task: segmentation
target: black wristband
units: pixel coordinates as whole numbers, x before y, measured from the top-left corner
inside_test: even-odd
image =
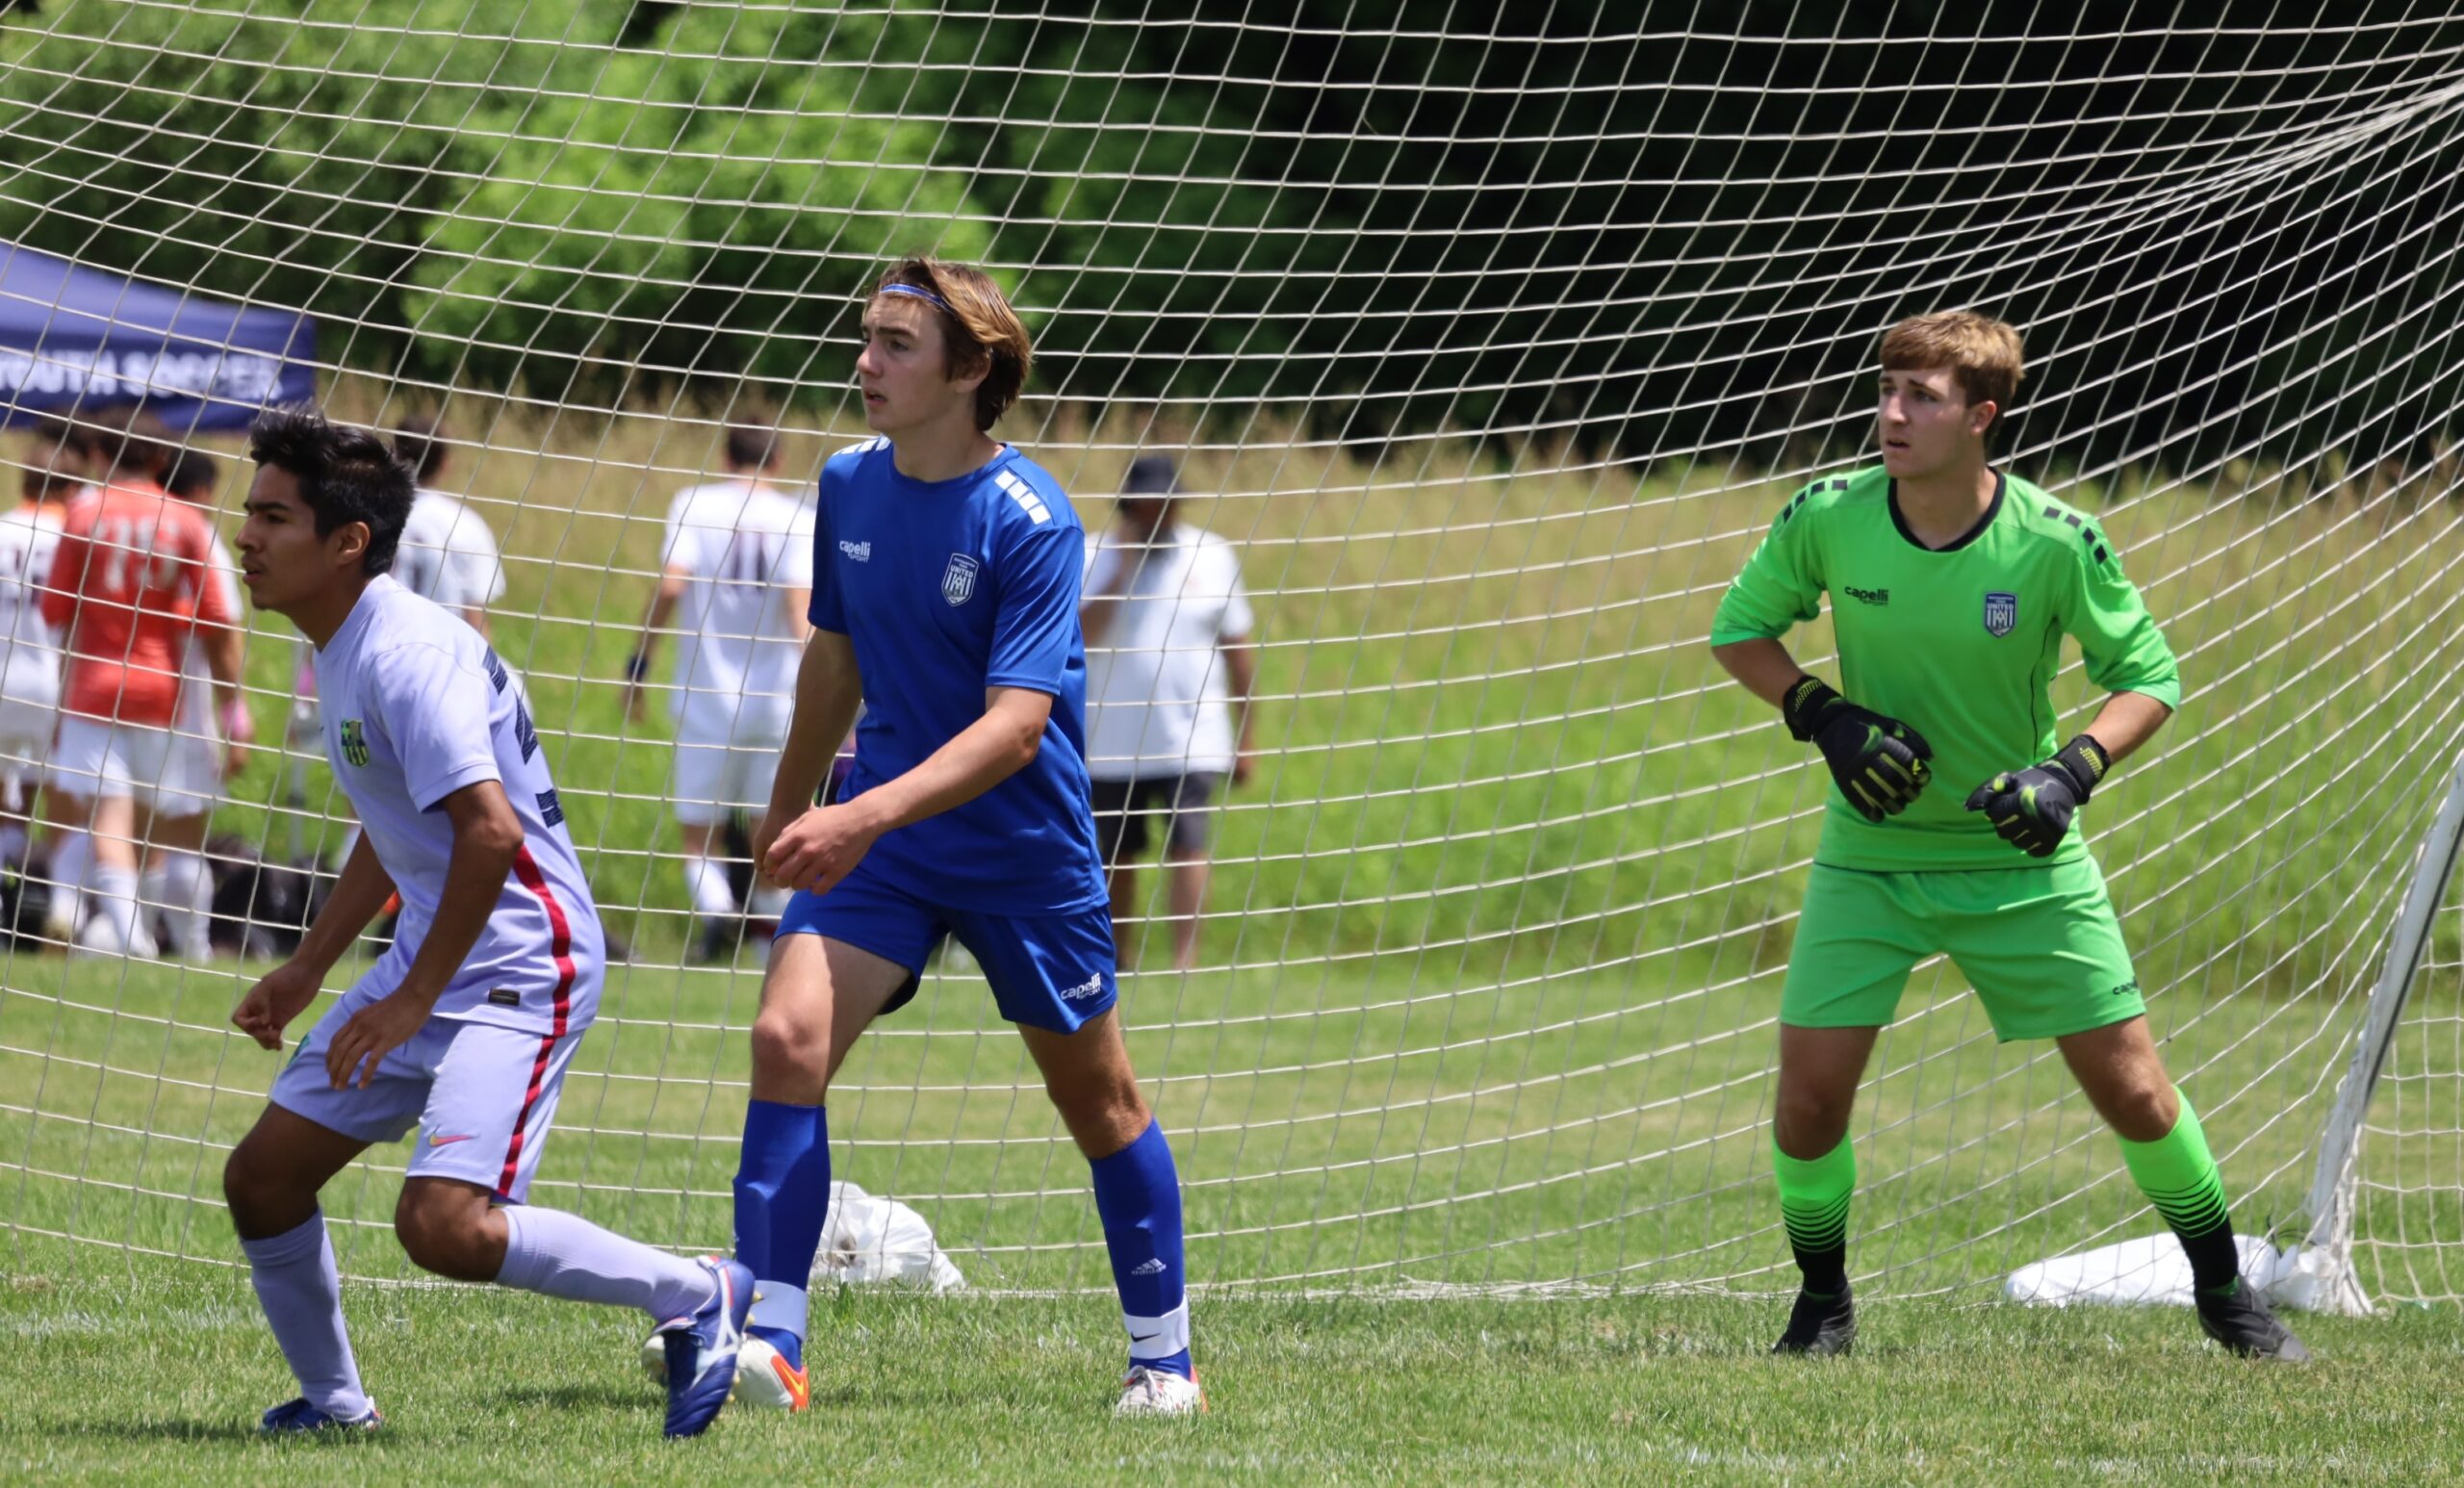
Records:
[[[2085,802],[2112,767],[2112,757],[2099,742],[2091,735],[2084,733],[2073,738],[2059,751],[2051,762],[2062,766],[2076,786],[2078,801]]]
[[[626,664],[626,679],[629,683],[638,684],[645,680],[649,668],[649,658],[644,652],[636,652],[629,656]]]
[[[1817,678],[1807,674],[1789,687],[1782,702],[1784,719],[1793,738],[1802,743],[1811,741],[1822,713],[1832,705],[1840,701],[1840,694]]]

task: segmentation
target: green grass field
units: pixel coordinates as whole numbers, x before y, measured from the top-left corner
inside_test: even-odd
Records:
[[[659,1395],[632,1365],[633,1323],[614,1313],[462,1291],[355,1288],[348,1297],[364,1371],[390,1424],[372,1440],[262,1442],[246,1427],[289,1384],[241,1278],[223,1272],[97,1274],[64,1269],[16,1272],[0,1307],[12,1347],[0,1355],[0,1472],[25,1481],[323,1482],[634,1482],[688,1475],[719,1480],[1056,1483],[1187,1481],[1297,1482],[2392,1483],[2454,1481],[2464,1450],[2464,1416],[2444,1385],[2457,1362],[2453,1313],[2309,1322],[2322,1361],[2300,1372],[2227,1360],[2198,1340],[2187,1311],[2021,1310],[1912,1301],[1869,1307],[1859,1356],[1814,1364],[1763,1358],[1776,1307],[1707,1297],[1539,1302],[1207,1298],[1197,1316],[1212,1410],[1197,1421],[1120,1423],[1105,1415],[1116,1348],[1100,1300],[860,1297],[824,1308],[815,1327],[814,1410],[796,1420],[728,1413],[696,1444],[659,1442]]]
[[[2184,1314],[2047,1314],[1986,1305],[2014,1267],[2156,1226],[2050,1049],[1997,1045],[1955,969],[1919,969],[1860,1113],[1855,1268],[1875,1305],[1864,1357],[1813,1374],[1761,1360],[1788,1273],[1764,1167],[1772,1018],[1820,800],[1820,774],[1702,652],[1711,605],[1785,490],[1689,474],[1506,470],[1466,459],[1374,471],[1307,449],[1245,451],[1201,469],[1230,491],[1198,518],[1242,542],[1262,625],[1262,778],[1225,811],[1200,972],[1123,980],[1133,1052],[1182,1164],[1215,1416],[1186,1427],[1125,1431],[1103,1418],[1117,1337],[1085,1172],[977,978],[956,969],[857,1051],[831,1102],[837,1174],[921,1207],[985,1298],[850,1298],[833,1314],[814,1420],[726,1422],[705,1450],[841,1476],[857,1459],[929,1479],[1132,1476],[1628,1478],[2426,1480],[2457,1455],[2433,1374],[2454,1368],[2464,1232],[2464,979],[2451,912],[2385,1099],[2409,1102],[2371,1149],[2362,1263],[2373,1296],[2435,1299],[2434,1311],[2311,1324],[2329,1359],[2306,1377],[2261,1374],[2210,1356]],[[2245,1229],[2291,1221],[2457,720],[2434,679],[2464,665],[2450,570],[2464,554],[2464,507],[2382,494],[2303,502],[2254,475],[2236,488],[2087,490],[2182,656],[2193,702],[2091,812],[2168,1058],[2218,1143]],[[19,947],[0,962],[0,1200],[12,1349],[0,1472],[487,1479],[643,1475],[656,1422],[629,1321],[469,1292],[355,1285],[349,1301],[391,1435],[357,1446],[262,1448],[240,1428],[287,1390],[233,1259],[217,1176],[277,1064],[224,1025],[247,969],[65,961]],[[626,418],[598,428],[497,425],[467,481],[505,535],[512,576],[497,643],[525,671],[604,916],[633,944],[575,1063],[535,1198],[679,1248],[724,1244],[757,966],[686,970],[662,720],[625,722],[614,686],[647,591],[664,495],[702,467],[708,430]],[[400,1152],[382,1148],[327,1192],[346,1271],[384,1282],[408,1276],[387,1231]],[[331,840],[321,764],[300,815],[262,757],[217,825],[280,854],[292,830]],[[281,622],[261,618],[250,665],[269,739],[287,711],[291,655]],[[1572,1280],[1621,1295],[1581,1301],[1495,1296]],[[1057,465],[1078,489],[1104,489],[1113,464]],[[2074,726],[2090,696],[2074,668],[2058,697]]]

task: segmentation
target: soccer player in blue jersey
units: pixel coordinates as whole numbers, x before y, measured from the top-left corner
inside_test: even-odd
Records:
[[[1018,1026],[1063,1119],[1086,1157],[1131,1344],[1117,1408],[1123,1414],[1183,1414],[1199,1408],[1184,1292],[1181,1198],[1170,1150],[1138,1088],[1116,1015],[1116,957],[1084,756],[1085,667],[1079,609],[1086,540],[1081,522],[1054,476],[988,432],[1019,392],[1033,354],[1024,327],[992,280],[976,269],[912,258],[894,267],[867,304],[857,371],[872,438],[829,459],[820,478],[810,621],[791,730],[754,850],[771,880],[797,889],[773,946],[753,1038],[752,1090],[735,1190],[737,1256],[758,1279],[737,1400],[803,1409],[806,1287],[817,1246],[830,1178],[823,1103],[831,1078],[864,1027],[911,999],[936,942],[954,935],[981,964],[1003,1016]],[[822,808],[811,803],[860,700],[865,708],[847,800]]]
[[[753,1279],[734,1262],[684,1260],[526,1201],[574,1048],[596,1012],[605,962],[602,931],[540,741],[506,668],[470,625],[387,577],[412,505],[412,476],[374,437],[296,409],[267,416],[250,436],[255,475],[237,549],[254,604],[289,617],[314,646],[327,757],[363,828],[329,898],[290,960],[254,984],[231,1020],[269,1050],[320,993],[324,978],[397,890],[402,911],[392,946],[315,1024],[274,1081],[268,1107],[227,1161],[223,1187],[259,1299],[302,1395],[264,1414],[269,1433],[374,1426],[378,1422],[348,1344],[334,1256],[318,1202],[321,1187],[369,1147],[417,1131],[394,1222],[413,1262],[446,1277],[644,1310],[658,1324],[669,1384],[668,1435],[697,1435],[729,1399]]]

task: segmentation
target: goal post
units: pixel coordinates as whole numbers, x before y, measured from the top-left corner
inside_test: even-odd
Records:
[[[335,416],[381,430],[438,420],[434,477],[499,550],[474,607],[522,683],[619,962],[571,1067],[537,1194],[680,1250],[726,1244],[761,960],[705,948],[678,802],[673,632],[636,714],[624,698],[681,492],[729,477],[731,435],[775,429],[787,489],[867,431],[851,388],[860,297],[891,255],[922,249],[988,265],[1036,337],[1037,372],[998,432],[1055,474],[1090,532],[1109,531],[1133,460],[1172,460],[1190,522],[1226,546],[1254,616],[1254,769],[1216,797],[1207,886],[1189,910],[1152,831],[1126,912],[1122,1024],[1185,1180],[1192,1277],[1212,1288],[1398,1294],[1794,1286],[1767,1166],[1778,998],[1830,779],[1707,652],[1718,596],[1796,489],[1869,461],[1876,340],[1905,314],[1973,305],[2022,326],[2030,370],[1995,457],[2092,516],[2180,656],[2185,706],[2084,810],[2169,1068],[2202,1113],[2243,1231],[2341,1248],[2373,1301],[2464,1294],[2464,1006],[2453,899],[2422,910],[2424,815],[2463,730],[2464,490],[2464,23],[2435,7],[2371,2],[2253,21],[2232,7],[1843,7],[987,4],[395,0],[140,0],[0,7],[0,507],[60,470],[35,421],[152,388],[243,416],[311,380]],[[226,1017],[308,907],[348,832],[289,626],[251,618],[245,683],[258,744],[207,823],[224,944],[206,960],[73,954],[32,910],[66,870],[0,832],[0,1215],[12,1265],[232,1263],[217,1174],[276,1070]],[[1861,1296],[1990,1296],[2022,1264],[2129,1240],[2149,1222],[2110,1139],[2048,1045],[1998,1043],[1957,966],[1919,965],[1859,1096],[1852,1268]],[[1084,1165],[974,967],[951,955],[850,1055],[830,1106],[835,1175],[921,1216],[971,1285],[1036,1290],[1109,1286]],[[404,1152],[380,1145],[324,1194],[342,1263],[358,1277],[406,1276],[389,1227]],[[213,458],[225,533],[248,472],[236,435],[209,426],[182,444]],[[2061,738],[2101,702],[2069,646],[2051,697]],[[1807,666],[1840,680],[1827,615],[1789,637]],[[40,254],[104,288],[74,302],[25,272]],[[0,765],[38,778],[44,762],[0,736]],[[1174,929],[1195,918],[1194,964],[1171,967]],[[0,601],[31,593],[0,544]]]

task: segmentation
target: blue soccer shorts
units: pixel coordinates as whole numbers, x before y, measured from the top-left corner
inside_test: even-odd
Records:
[[[1101,904],[1045,915],[1009,916],[928,903],[861,863],[821,897],[799,890],[782,915],[778,935],[814,934],[865,951],[908,969],[911,979],[883,1011],[893,1012],[913,998],[923,968],[944,935],[956,936],[982,967],[1004,1020],[1067,1035],[1113,1007],[1116,999],[1116,958],[1108,906]]]

